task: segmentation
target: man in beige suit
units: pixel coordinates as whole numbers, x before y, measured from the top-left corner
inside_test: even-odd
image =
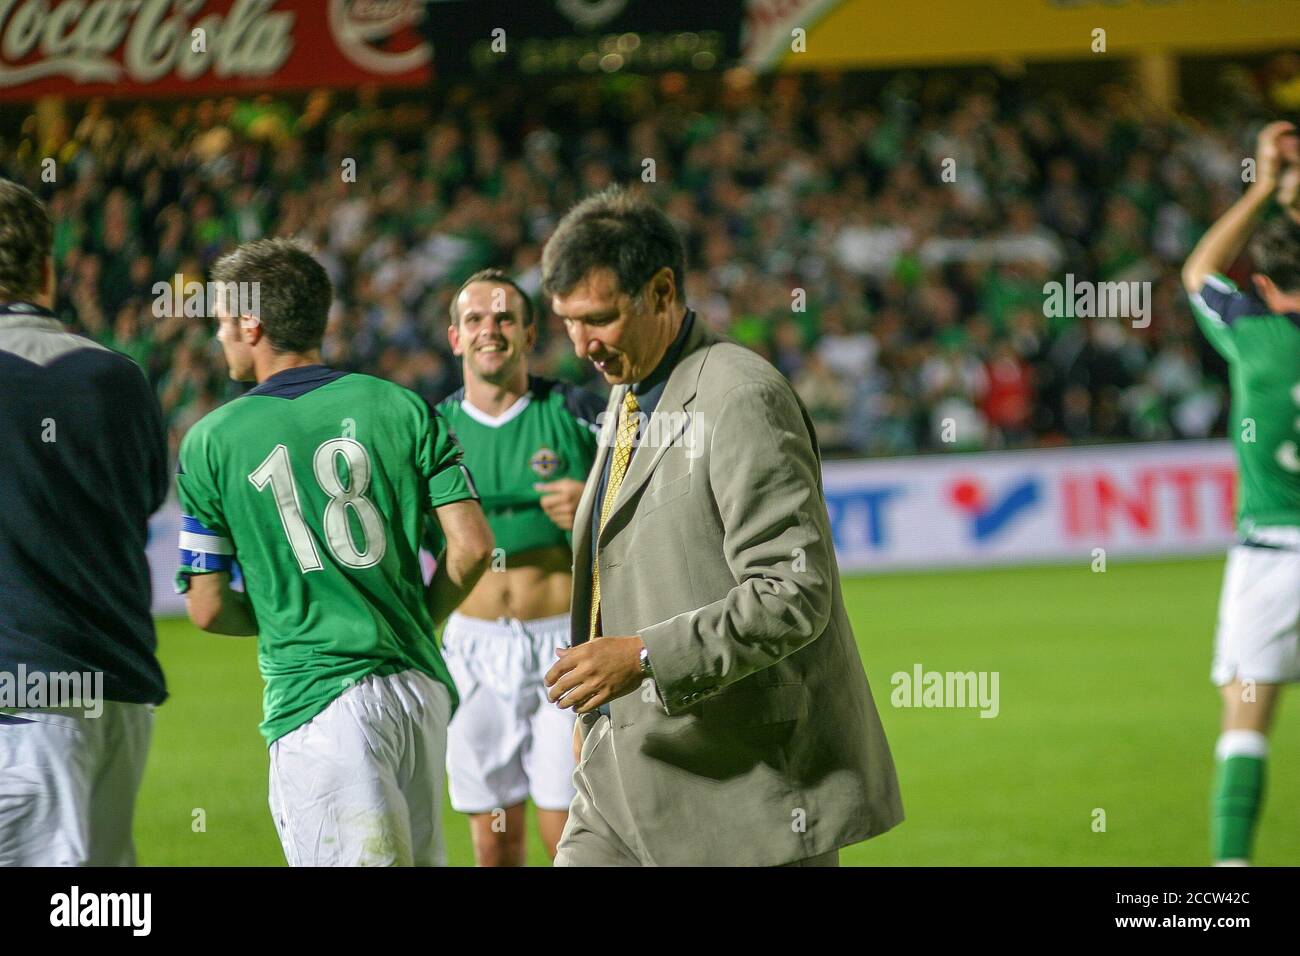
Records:
[[[788,382],[760,356],[711,332],[680,300],[685,260],[681,240],[660,209],[616,188],[591,197],[566,214],[543,253],[543,287],[580,356],[593,361],[612,388],[596,461],[579,505],[574,526],[573,644],[545,676],[551,701],[577,710],[581,750],[574,780],[577,791],[556,857],[556,865],[838,865],[838,848],[881,834],[903,819],[895,771],[843,603],[811,421]]]

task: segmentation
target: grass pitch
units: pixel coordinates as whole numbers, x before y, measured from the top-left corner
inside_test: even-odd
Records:
[[[844,592],[869,678],[897,762],[907,820],[888,835],[843,851],[844,865],[1204,865],[1207,861],[1208,796],[1220,703],[1208,675],[1222,560],[1157,563],[1111,563],[1104,574],[1080,565],[845,578]],[[182,620],[159,621],[160,653],[172,696],[157,712],[153,745],[136,815],[137,848],[142,865],[285,865],[266,802],[267,754],[258,732],[262,696],[253,640],[206,636]],[[1257,864],[1300,864],[1300,712],[1285,693],[1272,741],[1266,804],[1257,840]],[[922,670],[998,673],[998,716],[982,719],[978,709],[893,707],[891,677]],[[450,864],[473,864],[467,821],[447,808],[444,824]],[[530,813],[530,863],[547,863]]]

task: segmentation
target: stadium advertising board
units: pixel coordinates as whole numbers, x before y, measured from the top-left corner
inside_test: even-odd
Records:
[[[1133,53],[1156,50],[1193,54],[1279,48],[1300,41],[1300,6],[1293,0],[999,0],[995,3],[979,3],[968,0],[926,0],[921,15],[915,5],[881,3],[876,0],[752,0],[748,23],[762,27],[746,45],[746,60],[751,67],[803,70],[843,69],[857,67],[986,62],[1003,58],[1048,59],[1094,58],[1109,53]],[[806,31],[799,44],[791,33],[796,27]]]
[[[824,463],[823,476],[838,559],[842,572],[1069,560],[1096,561],[1096,549],[1104,549],[1105,557],[1178,555],[1224,551],[1234,540],[1235,465],[1230,444],[1222,441],[1129,445]],[[173,591],[181,513],[172,500],[151,520],[148,551],[157,613],[184,613],[184,600]]]
[[[414,86],[430,81],[430,49],[417,29],[424,5],[418,0],[55,0],[0,0],[0,99],[26,99],[48,94],[79,96],[106,95],[127,97],[251,92],[324,86],[349,87],[368,83]]]
[[[747,0],[742,35],[742,57],[745,65],[755,69],[769,68],[779,63],[786,54],[795,52],[796,35],[792,32],[801,28],[805,33],[842,0]]]
[[[1078,560],[1091,563],[1101,548],[1105,557],[1174,555],[1218,552],[1233,542],[1235,467],[1229,442],[1181,442],[825,463],[824,482],[838,558],[843,571]]]
[[[688,0],[540,0],[526,4],[513,0],[437,0],[429,5],[424,27],[434,49],[434,68],[437,76],[452,79],[505,74],[519,76],[610,73],[615,71],[712,70],[737,59],[746,0],[713,0],[704,4]]]

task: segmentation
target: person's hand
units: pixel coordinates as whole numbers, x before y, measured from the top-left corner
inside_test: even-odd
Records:
[[[1277,121],[1267,125],[1258,135],[1256,153],[1256,182],[1258,186],[1271,192],[1278,187],[1284,167],[1300,158],[1300,141],[1297,141],[1295,124],[1285,121]]]
[[[582,739],[580,722],[575,720],[572,741],[574,760],[575,765],[581,762]]]
[[[610,701],[637,690],[642,681],[640,654],[643,644],[639,635],[612,637],[598,637],[570,648],[557,648],[559,659],[548,671],[544,678],[549,700],[561,708],[573,707],[578,715],[589,712]]]
[[[534,484],[534,489],[541,493],[540,504],[546,515],[560,528],[567,531],[572,530],[577,508],[585,486],[584,482],[569,477],[550,482]]]

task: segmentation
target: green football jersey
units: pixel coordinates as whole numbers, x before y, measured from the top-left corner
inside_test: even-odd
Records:
[[[1300,525],[1300,319],[1300,314],[1273,315],[1259,298],[1239,290],[1228,278],[1218,274],[1209,276],[1199,293],[1190,296],[1196,318],[1206,337],[1229,364],[1232,404],[1229,424],[1239,465],[1237,525],[1244,532],[1263,526]]]
[[[541,494],[534,485],[567,477],[585,481],[594,461],[598,439],[598,420],[607,403],[590,392],[565,383],[529,376],[529,391],[498,417],[489,416],[466,401],[463,387],[438,405],[438,410],[451,424],[464,450],[464,460],[473,475],[496,545],[507,557],[547,546],[571,547],[571,535],[550,520],[540,506]],[[437,552],[437,537],[433,537],[430,549]]]
[[[177,482],[183,516],[178,590],[185,591],[192,574],[228,570],[237,562],[258,624],[258,660],[265,683],[263,734],[268,744],[314,717],[346,689],[372,673],[384,676],[414,667],[447,685],[454,710],[459,698],[434,638],[418,553],[430,509],[477,496],[451,429],[422,398],[400,386],[366,375],[344,373],[317,365],[277,373],[243,396],[209,413],[189,431],[181,445]]]

